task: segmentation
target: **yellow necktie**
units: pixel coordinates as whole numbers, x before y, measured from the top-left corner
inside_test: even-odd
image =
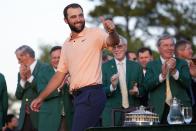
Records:
[[[172,98],[172,95],[170,87],[170,83],[169,79],[170,75],[169,77],[169,70],[166,77],[166,98],[165,102],[169,105],[172,103],[170,102]]]
[[[119,77],[120,87],[122,98],[122,105],[124,108],[128,108],[129,106],[128,94],[126,82],[124,68],[123,67],[123,63],[119,63]]]

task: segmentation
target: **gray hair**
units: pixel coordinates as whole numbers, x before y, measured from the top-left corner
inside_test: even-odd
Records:
[[[162,36],[158,39],[157,43],[157,47],[161,47],[160,46],[162,42],[162,40],[171,39],[174,45],[175,43],[174,38],[170,35],[167,34]]]
[[[126,38],[122,37],[124,36],[119,35],[120,42],[118,43],[126,44],[127,46],[127,42]]]
[[[24,53],[28,54],[33,58],[35,58],[35,54],[34,50],[30,47],[26,45],[24,45],[20,46],[20,47],[16,49],[15,53],[21,52],[23,55]]]

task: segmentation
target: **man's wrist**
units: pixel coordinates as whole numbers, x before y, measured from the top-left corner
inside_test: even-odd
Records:
[[[172,75],[176,74],[177,70],[176,68],[171,71],[171,75]]]
[[[165,79],[166,79],[166,74],[162,73],[161,74],[162,78]]]

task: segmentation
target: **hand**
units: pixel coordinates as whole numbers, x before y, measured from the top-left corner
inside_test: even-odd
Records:
[[[41,98],[38,97],[32,101],[31,104],[31,110],[36,111],[34,112],[39,112],[41,105],[43,101]]]
[[[176,59],[174,58],[170,58],[166,63],[168,67],[171,74],[171,75],[175,74],[177,70],[176,69]]]
[[[115,88],[117,86],[119,79],[119,75],[118,74],[114,74],[111,78],[111,83],[113,88]]]
[[[165,63],[163,64],[162,65],[162,73],[161,74],[163,79],[165,79],[167,74],[168,68],[167,70],[168,67],[166,63]]]
[[[27,80],[26,73],[26,66],[22,64],[21,65],[19,70],[21,79],[25,81]]]
[[[29,66],[27,66],[26,68],[26,72],[25,75],[26,73],[26,77],[28,80],[31,76],[31,71]]]
[[[139,92],[138,88],[137,83],[135,83],[132,89],[129,90],[130,95],[135,96],[136,96],[140,93]]]
[[[113,33],[115,31],[115,27],[114,23],[110,20],[107,19],[106,21],[105,18],[102,16],[99,18],[103,25],[105,29],[108,33]]]

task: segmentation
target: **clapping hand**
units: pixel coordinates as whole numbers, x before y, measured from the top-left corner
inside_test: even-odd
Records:
[[[135,83],[134,84],[133,88],[129,90],[129,93],[134,96],[137,96],[139,94],[138,85],[139,84]]]
[[[27,73],[27,66],[23,64],[21,64],[20,67],[19,71],[20,73],[20,78],[25,81],[27,80],[26,71]]]
[[[176,59],[175,58],[171,58],[165,62],[162,66],[162,75],[163,79],[165,79],[167,74],[167,73],[171,73],[171,75],[175,74],[177,70],[176,67]]]
[[[111,83],[113,88],[116,88],[117,85],[119,80],[119,75],[118,74],[114,74],[111,78]]]
[[[166,65],[167,63],[167,69],[168,67],[170,74],[171,72],[171,75],[175,74],[177,70],[176,69],[176,59],[175,58],[171,58],[167,61]]]

